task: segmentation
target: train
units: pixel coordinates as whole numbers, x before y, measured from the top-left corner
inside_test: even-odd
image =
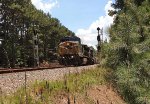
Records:
[[[67,66],[68,65],[80,66],[81,65],[91,65],[95,63],[94,52],[94,48],[84,44],[81,44],[81,39],[79,37],[75,36],[65,36],[67,37],[63,37],[60,41],[59,45],[58,46],[58,58],[59,64]]]

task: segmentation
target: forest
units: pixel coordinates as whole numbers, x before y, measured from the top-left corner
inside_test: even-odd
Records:
[[[57,45],[61,37],[68,36],[76,35],[66,27],[60,23],[60,22],[57,18],[53,18],[49,13],[45,13],[41,10],[37,10],[33,4],[32,5],[31,0],[2,0],[0,4],[0,67],[12,68],[15,67],[30,67],[37,66],[36,58],[36,46],[38,43],[38,52],[39,62],[42,62],[43,60],[50,61],[51,59],[50,57],[52,52],[56,52]]]
[[[150,0],[115,0],[115,3],[111,6],[115,9],[109,11],[109,16],[114,16],[114,22],[112,26],[110,27],[109,31],[110,37],[110,41],[109,43],[105,43],[103,47],[103,56],[106,61],[105,66],[109,67],[114,70],[113,71],[113,75],[110,79],[115,83],[115,87],[118,88],[120,93],[129,104],[150,104]]]
[[[118,91],[125,101],[131,104],[150,104],[150,0],[116,0],[111,6],[115,9],[109,11],[109,15],[114,17],[114,21],[110,28],[108,29],[110,38],[109,42],[104,42],[101,47],[100,53],[101,57],[100,63],[102,67],[106,67],[112,69],[112,75],[108,77],[113,85]],[[35,52],[36,52],[35,46],[38,44],[39,59],[40,63],[43,60],[50,61],[51,51],[55,52],[60,39],[65,36],[72,35],[76,35],[74,33],[60,23],[60,22],[57,18],[53,18],[49,13],[45,13],[41,10],[37,10],[32,4],[30,0],[3,0],[0,4],[0,67],[5,67],[9,68],[18,67],[31,67],[36,66]]]

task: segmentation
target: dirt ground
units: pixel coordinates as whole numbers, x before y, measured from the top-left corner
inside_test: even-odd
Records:
[[[54,101],[55,103],[56,104],[126,104],[120,96],[114,91],[113,92],[113,88],[111,87],[109,87],[105,85],[102,85],[98,86],[94,86],[88,89],[85,93],[86,94],[80,95],[82,94],[73,96],[62,92],[56,96]]]

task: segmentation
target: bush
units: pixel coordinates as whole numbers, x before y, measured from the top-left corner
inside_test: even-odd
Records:
[[[116,82],[116,86],[118,87],[119,91],[120,92],[123,97],[124,95],[124,99],[131,104],[149,104],[150,102],[150,87],[149,89],[150,84],[150,80],[148,77],[147,79],[145,73],[143,76],[143,70],[142,72],[140,68],[135,65],[132,65],[132,67],[128,68],[124,65],[120,66],[115,71],[114,75],[115,77],[114,81]]]

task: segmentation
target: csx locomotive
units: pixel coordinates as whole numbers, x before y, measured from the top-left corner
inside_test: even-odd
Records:
[[[87,45],[81,44],[81,39],[79,37],[73,36],[67,36],[69,37],[65,37],[61,39],[59,44],[58,47],[59,63],[62,65],[73,65],[77,66],[81,65],[94,64],[94,52],[92,47],[88,47]]]

